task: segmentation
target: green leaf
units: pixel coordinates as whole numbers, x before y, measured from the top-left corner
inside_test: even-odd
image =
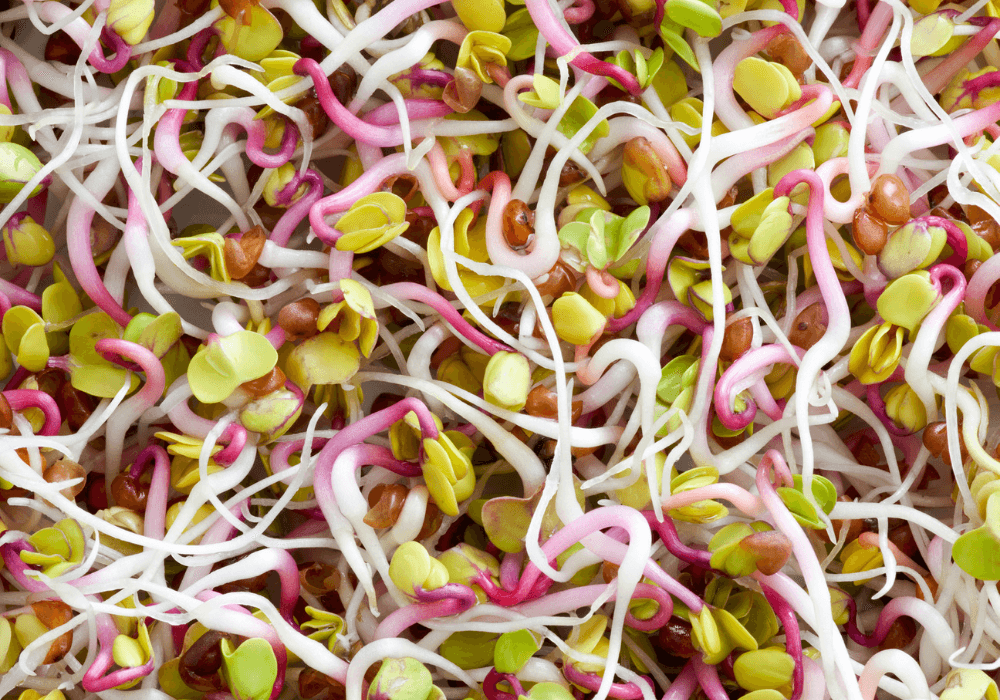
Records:
[[[666,15],[671,20],[684,27],[692,29],[705,38],[712,38],[720,35],[722,28],[722,17],[713,6],[699,0],[666,0]]]
[[[360,355],[355,345],[344,341],[337,334],[326,332],[317,335],[299,344],[289,355],[286,362],[286,371],[289,378],[304,390],[315,384],[340,384],[346,381],[356,373],[360,366]]]
[[[633,210],[621,223],[617,233],[617,244],[613,253],[616,261],[620,259],[628,252],[645,229],[649,221],[650,215],[650,210],[648,206],[642,206]]]
[[[257,62],[268,56],[280,43],[283,37],[281,25],[269,11],[262,7],[248,4],[244,12],[249,13],[250,20],[249,24],[244,24],[245,18],[235,19],[225,14],[213,25],[219,33],[223,46],[227,52],[249,61]]]
[[[236,700],[267,700],[271,695],[278,672],[277,661],[273,650],[267,640],[260,638],[252,638],[243,642],[237,649],[233,650],[232,643],[227,639],[223,639],[221,644],[223,676]]]
[[[586,260],[586,248],[591,229],[590,224],[577,221],[573,221],[564,225],[559,231],[558,236],[561,243],[578,251],[583,259]]]
[[[779,689],[791,681],[795,663],[791,656],[777,648],[767,648],[743,653],[736,660],[734,666],[734,674],[737,682],[740,686],[749,691],[769,689]]]
[[[103,312],[87,314],[75,323],[69,333],[69,343],[70,353],[78,363],[85,365],[105,365],[109,364],[96,350],[96,343],[103,339],[117,339],[121,337],[120,326],[107,314]]]
[[[430,671],[420,662],[412,658],[385,658],[368,691],[368,700],[427,700],[433,688],[433,683]]]
[[[179,340],[183,333],[180,316],[175,312],[170,312],[153,318],[143,324],[134,341],[153,352],[158,358],[162,358]],[[128,335],[128,327],[125,334]]]
[[[661,29],[661,36],[665,44],[670,48],[686,63],[694,70],[700,73],[700,67],[696,56],[692,48],[688,43],[683,36],[683,29],[677,24],[665,17]]]
[[[8,203],[14,199],[24,186],[42,167],[41,161],[29,150],[23,146],[9,141],[0,142],[0,203]],[[28,196],[35,196],[41,191],[42,185],[38,184]]]
[[[534,55],[538,36],[538,31],[527,9],[521,9],[511,13],[507,18],[501,33],[511,41],[511,47],[507,52],[507,59],[514,61],[524,60]]]
[[[464,25],[471,30],[498,32],[504,27],[506,18],[503,0],[454,0],[453,7]]]
[[[494,648],[497,638],[496,633],[471,631],[460,631],[452,634],[441,644],[440,651],[441,655],[464,670],[476,669],[492,665],[494,657]]]
[[[911,39],[910,48],[914,58],[937,55],[939,51],[946,48],[954,36],[955,24],[951,19],[943,14],[935,14],[924,16],[914,24]]]
[[[82,305],[76,292],[68,282],[58,282],[47,287],[42,293],[42,316],[48,324],[60,324],[68,321],[82,312]]]
[[[117,665],[123,668],[134,668],[144,665],[148,660],[140,643],[135,639],[126,635],[118,635],[115,639],[113,644],[112,651],[113,659]]]
[[[837,492],[836,488],[830,480],[822,476],[814,474],[812,478],[812,491],[814,498],[817,503],[827,515],[831,512],[837,501]],[[793,477],[794,488],[803,493],[803,477],[796,473]]]
[[[0,618],[0,672],[5,673],[10,670],[17,661],[21,651],[21,647],[14,633],[14,629],[10,622],[5,618]]]
[[[952,558],[961,569],[975,579],[987,581],[1000,579],[1000,544],[986,527],[981,527],[965,533],[958,538],[952,548]]]
[[[738,63],[734,73],[733,88],[750,106],[755,112],[768,119],[773,118],[789,101],[791,94],[784,75],[776,64],[752,55]],[[687,0],[692,3],[700,0]]]
[[[519,630],[502,634],[496,644],[494,652],[494,667],[501,673],[517,674],[540,647],[533,634],[527,630]]]
[[[657,397],[666,404],[671,404],[679,397],[681,390],[691,383],[687,380],[690,369],[699,363],[699,358],[693,355],[681,355],[669,361],[663,368],[661,372],[661,378],[657,386]],[[717,476],[717,471],[713,480],[707,483],[715,483]],[[686,475],[695,470],[690,470]]]
[[[912,335],[923,319],[940,301],[941,295],[931,282],[929,274],[925,271],[918,271],[903,276],[890,283],[883,291],[877,301],[878,312],[885,320],[909,330]]]

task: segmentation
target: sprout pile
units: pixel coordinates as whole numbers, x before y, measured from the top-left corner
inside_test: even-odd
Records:
[[[506,0],[5,0],[0,12],[0,700],[908,700],[1000,700],[1000,427],[989,419],[1000,404],[1000,1],[974,0]]]

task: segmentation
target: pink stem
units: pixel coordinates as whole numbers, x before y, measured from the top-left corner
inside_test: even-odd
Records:
[[[716,384],[714,395],[714,405],[716,413],[724,426],[731,430],[741,430],[751,424],[756,414],[757,407],[754,401],[748,399],[746,408],[740,414],[733,411],[734,392],[737,385],[745,381],[748,376],[759,373],[775,364],[795,364],[795,358],[791,357],[784,346],[775,343],[750,350],[733,362]]]
[[[134,479],[138,479],[151,463],[153,464],[153,475],[148,494],[144,522],[144,536],[162,540],[165,533],[165,519],[170,486],[170,460],[167,452],[163,447],[156,445],[151,445],[137,455],[130,471],[130,476]]]
[[[13,411],[21,411],[31,408],[39,409],[43,412],[45,419],[40,435],[49,436],[57,434],[62,422],[60,410],[54,398],[41,390],[29,389],[4,390],[3,394]]]
[[[584,49],[573,35],[563,27],[548,0],[526,0],[525,4],[533,22],[537,26],[540,33],[558,55],[576,54],[569,63],[589,73],[614,78],[632,95],[638,95],[643,91],[635,76],[616,65],[598,59]]]
[[[664,215],[654,223],[647,234],[650,239],[650,244],[646,267],[646,285],[633,308],[621,317],[608,319],[607,332],[617,333],[638,319],[652,304],[660,290],[668,260],[677,241],[690,227],[696,217],[691,209],[680,209],[668,217]]]
[[[511,351],[509,347],[486,335],[472,325],[441,295],[420,284],[405,282],[401,282],[382,286],[382,292],[401,300],[417,301],[431,307],[461,335],[491,356],[501,351]]]

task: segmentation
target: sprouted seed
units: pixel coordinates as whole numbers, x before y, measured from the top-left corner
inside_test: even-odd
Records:
[[[1000,393],[1000,3],[927,0],[394,0],[13,0],[0,8],[0,580],[0,700],[875,700],[997,700],[1000,652],[1000,430],[989,420]]]

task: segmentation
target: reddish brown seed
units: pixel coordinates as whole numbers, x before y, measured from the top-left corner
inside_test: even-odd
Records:
[[[987,242],[994,251],[1000,249],[1000,224],[982,209],[976,206],[970,206],[968,209],[968,218],[973,231]]]
[[[561,169],[559,181],[559,187],[565,187],[580,182],[586,178],[585,172],[574,162],[570,160],[565,163]]]
[[[353,68],[348,65],[344,64],[333,73],[330,77],[329,82],[335,96],[343,104],[347,104],[350,100],[354,93],[357,85],[357,75]]]
[[[947,433],[946,424],[943,420],[926,425],[922,437],[922,443],[928,450],[932,456],[939,457],[947,452]]]
[[[72,608],[60,601],[45,600],[36,602],[31,604],[33,614],[50,630],[57,628],[70,621],[72,617]],[[73,634],[71,630],[61,635],[51,643],[43,660],[43,664],[55,663],[65,657],[71,646]]]
[[[780,34],[771,41],[765,49],[765,53],[787,67],[797,79],[801,79],[802,75],[812,64],[812,60],[799,41],[790,34]]]
[[[380,483],[375,486],[369,494],[368,499],[370,509],[364,518],[364,522],[374,528],[387,528],[395,525],[404,507],[408,492],[407,488],[401,484],[388,484]]]
[[[799,313],[794,322],[788,337],[791,344],[806,350],[810,348],[823,337],[826,331],[826,326],[823,322],[823,311],[820,304],[813,304]]]
[[[181,656],[178,671],[182,680],[192,689],[205,691],[222,690],[226,687],[219,673],[222,664],[221,641],[223,637],[222,633],[214,630],[210,630],[195,641]]]
[[[292,340],[312,337],[318,333],[317,322],[320,311],[320,305],[315,299],[307,297],[286,305],[280,310],[278,317],[278,325],[285,331],[287,339]]]
[[[105,477],[101,474],[91,473],[88,478],[85,488],[84,496],[84,500],[90,512],[95,513],[100,510],[107,509],[109,505],[105,487],[106,483]]]
[[[132,510],[141,512],[145,510],[149,491],[149,486],[133,478],[128,473],[120,473],[111,483],[111,495],[117,505]]]
[[[43,469],[43,478],[50,483],[64,482],[74,479],[80,479],[79,483],[61,489],[60,493],[71,501],[85,489],[87,475],[83,467],[74,461],[67,459],[61,459]]]
[[[382,191],[395,193],[407,202],[419,191],[419,183],[415,176],[407,174],[399,174],[390,177],[383,181],[380,190]],[[407,212],[408,217],[411,212]]]
[[[0,429],[5,429],[9,430],[12,426],[13,422],[13,411],[8,401],[4,395],[0,392]]]
[[[970,280],[982,265],[982,261],[975,259],[968,259],[963,266],[963,273],[967,280]]]
[[[885,174],[877,177],[868,196],[868,202],[874,214],[890,225],[901,225],[910,220],[910,193],[900,178],[891,174]]]
[[[338,589],[341,583],[342,576],[336,568],[321,562],[313,562],[307,567],[300,570],[299,575],[302,586],[313,595],[322,595]]]
[[[224,260],[229,276],[236,280],[242,280],[249,275],[257,264],[267,238],[262,226],[257,225],[243,233],[239,240],[232,238],[226,238],[224,246]]]
[[[240,388],[255,398],[266,396],[284,387],[286,380],[286,376],[282,370],[276,366],[267,374],[257,379],[242,384]]]
[[[523,200],[513,199],[504,208],[502,219],[502,230],[505,240],[510,247],[517,249],[523,248],[534,234],[534,213]]]
[[[853,241],[865,254],[876,255],[881,251],[887,241],[888,231],[886,222],[870,213],[866,207],[860,207],[854,215],[852,230]]]
[[[442,95],[442,100],[451,108],[460,113],[467,113],[473,109],[479,101],[482,91],[483,83],[474,70],[464,67],[455,68],[453,79],[446,86]]]
[[[315,94],[311,92],[294,104],[304,112],[311,131],[312,138],[316,139],[323,135],[328,129],[330,123],[329,118]]]
[[[700,259],[709,259],[709,252],[707,246],[707,238],[703,232],[689,230],[680,237],[677,242],[678,246],[693,257]]]
[[[87,421],[97,406],[94,398],[87,394],[74,388],[71,383],[67,382],[60,387],[56,398],[62,415],[71,430],[76,431]]]
[[[538,385],[531,390],[528,395],[526,400],[525,411],[532,416],[552,419],[558,417],[558,405],[556,393],[541,385]]]
[[[757,557],[757,570],[766,575],[773,575],[781,571],[791,554],[792,550],[792,543],[784,534],[778,531],[767,531],[763,532],[757,532],[740,541],[739,547]]]
[[[910,617],[899,617],[889,628],[886,638],[878,647],[880,650],[893,649],[903,649],[909,645],[915,638],[917,631],[915,622]]]
[[[561,258],[556,261],[553,267],[548,273],[544,281],[536,285],[538,291],[541,296],[550,296],[554,298],[559,298],[563,293],[576,290],[578,276],[575,270],[567,264]]]
[[[657,646],[674,656],[682,658],[690,658],[699,653],[695,648],[692,641],[692,629],[691,624],[676,617],[671,617],[668,621],[659,631],[656,637]]]
[[[47,41],[45,47],[44,56],[46,61],[75,65],[80,56],[81,49],[66,32],[58,31],[51,35]]]
[[[299,674],[297,683],[300,699],[305,700],[343,700],[346,696],[346,687],[338,681],[311,668],[307,668]]]
[[[728,325],[725,330],[720,356],[723,361],[732,362],[741,356],[750,349],[753,333],[753,325],[751,319],[747,317],[738,320]]]
[[[888,540],[894,544],[902,552],[911,558],[917,555],[918,548],[910,526],[904,523],[890,529],[888,533]]]
[[[416,539],[418,542],[431,536],[439,530],[443,522],[443,514],[434,502],[428,502],[423,523],[420,531]]]
[[[618,577],[619,565],[606,561],[602,565],[601,571],[602,577],[605,583],[610,583]]]

